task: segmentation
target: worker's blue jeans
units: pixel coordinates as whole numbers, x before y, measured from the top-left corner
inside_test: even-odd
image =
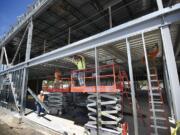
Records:
[[[42,111],[43,113],[44,111],[44,110],[39,103],[36,102],[36,106],[38,117]]]
[[[81,86],[85,85],[85,72],[79,72],[78,75],[78,79],[80,87]]]

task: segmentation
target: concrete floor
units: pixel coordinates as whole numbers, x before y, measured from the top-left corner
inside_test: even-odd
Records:
[[[46,114],[48,115],[43,115],[39,117],[37,115],[34,111],[32,111],[28,113],[25,117],[25,118],[29,120],[45,127],[47,127],[57,132],[62,133],[68,133],[68,135],[83,135],[85,130],[84,127],[76,125],[74,122],[74,121],[69,120],[54,116],[50,115]]]
[[[16,113],[12,112],[11,112],[8,110],[1,107],[0,108],[0,135],[53,135],[55,134],[50,134],[45,132],[40,129],[39,129],[32,127],[26,123],[23,123],[19,124],[19,121]]]
[[[34,112],[33,112],[26,116],[29,120],[35,121],[37,123],[45,126],[54,130],[62,133],[66,131],[69,133],[79,135],[83,134],[84,130],[83,126],[88,120],[87,111],[85,107],[84,108],[72,108],[75,106],[68,106],[68,109],[66,113],[59,117],[50,115],[45,115],[47,116],[38,118]],[[149,111],[148,104],[148,92],[146,91],[137,91],[136,93],[139,106],[141,107],[141,111],[143,114],[143,118],[142,115],[139,115],[138,119],[139,131],[139,135],[144,135],[144,133],[148,133],[148,109]],[[132,112],[132,108],[130,108],[129,103],[127,100],[126,96],[124,99],[124,119],[129,125],[129,135],[134,135],[134,126]],[[165,107],[168,113],[169,111],[170,113],[166,102]],[[138,115],[140,113],[139,109],[138,111]],[[77,129],[78,133],[76,131]]]

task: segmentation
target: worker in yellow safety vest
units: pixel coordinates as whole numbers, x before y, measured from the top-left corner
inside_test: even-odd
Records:
[[[84,69],[86,69],[86,63],[85,58],[81,55],[75,55],[75,57],[74,55],[72,59],[67,59],[70,61],[76,65],[76,66],[79,71],[77,72],[77,76],[80,87],[81,86],[85,85],[85,73]]]
[[[176,125],[176,127],[173,131],[171,135],[180,135],[180,122],[177,122]]]

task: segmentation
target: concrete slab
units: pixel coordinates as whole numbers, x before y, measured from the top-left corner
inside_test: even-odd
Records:
[[[39,117],[37,115],[35,112],[30,112],[32,113],[28,113],[25,117],[25,118],[34,122],[41,125],[46,127],[57,132],[62,133],[67,133],[69,135],[84,135],[85,128],[81,126],[75,125],[73,121],[69,120],[54,116],[50,115],[47,114],[47,115]]]

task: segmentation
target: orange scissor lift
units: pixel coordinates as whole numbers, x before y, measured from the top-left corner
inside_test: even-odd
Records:
[[[100,85],[96,86],[96,77],[95,68],[88,68],[84,70],[73,70],[71,73],[71,79],[65,78],[61,80],[71,81],[69,83],[69,87],[63,87],[58,89],[54,89],[50,88],[47,90],[50,92],[71,92],[84,93],[88,93],[87,101],[87,105],[89,120],[87,124],[85,126],[88,131],[91,134],[97,134],[97,123],[98,125],[100,134],[121,135],[127,135],[128,133],[128,126],[126,122],[123,122],[123,96],[124,84],[123,75],[120,70],[120,66],[117,64],[110,64],[112,65],[107,65],[99,66],[98,71],[99,69],[99,75],[97,76],[100,81]],[[80,71],[84,73],[84,80],[85,82],[83,86],[78,85],[77,82],[78,82],[77,75]],[[99,103],[98,107],[97,105],[97,90],[98,88],[99,100],[98,98]]]

